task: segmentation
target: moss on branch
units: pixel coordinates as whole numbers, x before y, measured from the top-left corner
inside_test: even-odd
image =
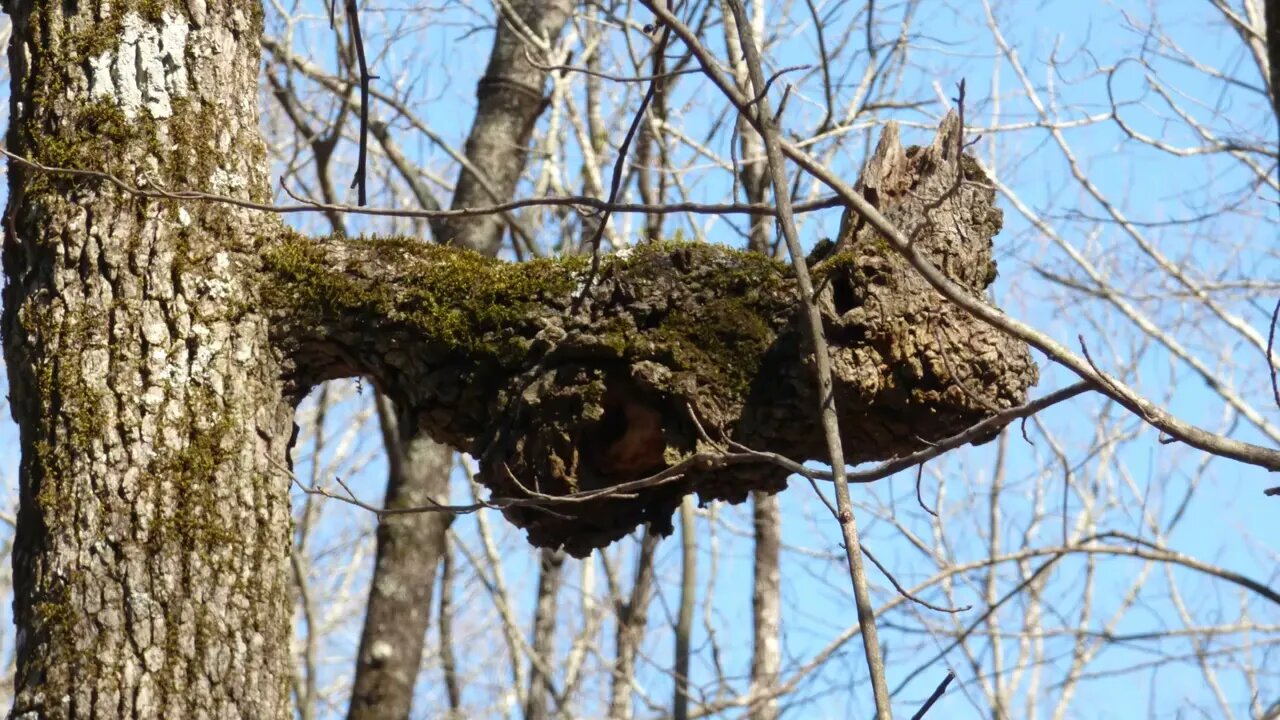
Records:
[[[530,491],[551,496],[603,489],[650,476],[728,439],[800,461],[825,459],[809,345],[799,327],[797,284],[789,266],[759,255],[702,243],[650,243],[605,257],[585,294],[588,260],[578,257],[507,263],[467,251],[400,238],[311,240],[289,233],[264,250],[262,294],[273,308],[278,346],[290,361],[298,395],[323,379],[367,375],[432,436],[480,459],[479,479],[498,498],[528,498]],[[817,264],[818,302],[830,346],[841,432],[849,463],[905,455],[1023,401],[1037,371],[1025,347],[944,301],[903,259],[891,254],[868,226],[857,228],[846,250]],[[976,165],[948,160],[938,141],[931,147],[875,154],[877,189],[863,188],[897,224],[917,229],[917,247],[960,285],[981,294],[994,277],[990,240],[1002,219]],[[630,495],[554,507],[555,515],[524,504],[503,511],[539,546],[561,546],[578,555],[611,542],[645,521],[665,532],[683,494],[740,502],[753,490],[776,491],[785,486],[786,471],[765,463],[690,470],[662,485]]]

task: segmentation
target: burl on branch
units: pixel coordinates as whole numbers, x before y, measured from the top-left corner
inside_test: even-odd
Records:
[[[802,461],[826,459],[810,345],[801,332],[799,300],[791,267],[763,256],[707,244],[649,243],[605,258],[583,294],[588,264],[583,258],[506,263],[461,250],[392,238],[328,244],[297,239],[275,246],[266,259],[296,366],[294,382],[301,390],[330,377],[366,374],[432,436],[480,459],[479,480],[511,521],[527,530],[530,542],[583,556],[648,522],[658,532],[670,532],[672,514],[685,494],[740,503],[753,491],[777,492],[786,486],[787,468],[743,453],[741,447]],[[839,244],[809,257],[831,355],[843,445],[850,464],[908,454],[1023,401],[1038,372],[1025,346],[947,302],[870,225],[852,220]],[[958,121],[952,114],[929,146],[902,148],[895,125],[888,125],[855,188],[911,238],[917,248],[958,286],[981,298],[996,275],[991,244],[1003,221],[988,180],[971,156],[957,152]],[[715,460],[734,443],[733,461]],[[544,499],[579,493],[572,503]]]

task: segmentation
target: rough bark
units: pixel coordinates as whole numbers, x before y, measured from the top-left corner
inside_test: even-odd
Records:
[[[428,624],[433,578],[444,552],[445,534],[452,516],[441,513],[388,515],[379,522],[377,551],[348,713],[349,720],[396,720],[409,714]],[[547,73],[529,64],[525,52],[534,53],[509,19],[500,17],[487,71],[477,90],[478,108],[466,154],[471,167],[483,168],[487,176],[480,179],[464,169],[453,198],[453,207],[483,205],[511,199],[526,162],[525,143],[545,105],[541,100]],[[390,462],[385,508],[419,507],[447,501],[453,449],[435,441],[415,424],[390,420],[390,413],[380,412]],[[503,224],[500,217],[485,216],[435,224],[436,240],[494,255],[500,249]],[[520,23],[550,42],[558,36],[569,15],[568,3],[526,3],[515,9]],[[494,90],[514,81],[527,91],[536,91],[539,103]],[[524,133],[518,146],[502,133],[519,127]]]
[[[15,553],[16,694],[12,718],[289,717],[289,602],[287,589],[290,516],[285,468],[293,415],[254,278],[261,240],[279,234],[276,221],[235,208],[130,199],[99,180],[42,175],[11,165],[4,242],[4,342],[13,412],[21,432],[20,503]],[[138,183],[205,190],[263,202],[268,197],[256,102],[261,7],[256,3],[77,2],[16,0],[7,5],[13,21],[11,108],[8,148],[46,164],[107,171]]]
[[[649,476],[701,451],[713,450],[697,425],[717,444],[727,438],[798,460],[823,459],[825,449],[811,410],[816,400],[796,315],[794,282],[787,266],[757,255],[708,245],[651,244],[608,258],[582,303],[573,305],[586,272],[582,258],[507,264],[462,251],[394,239],[319,242],[288,237],[266,254],[270,295],[280,317],[276,335],[297,362],[291,378],[302,387],[332,377],[367,373],[432,436],[481,459],[479,478],[501,500],[602,489]],[[1037,373],[1026,348],[945,302],[867,226],[857,226],[843,253],[815,260],[850,463],[903,455],[1023,400]],[[958,282],[979,296],[996,275],[990,245],[1002,218],[977,163],[950,155],[943,140],[957,130],[952,116],[931,146],[903,150],[891,125],[858,186],[902,226],[912,228],[921,247]],[[672,513],[684,494],[741,503],[752,489],[776,492],[785,486],[786,469],[754,461],[686,470],[681,477],[635,494],[555,506],[555,515],[526,503],[504,507],[505,516],[528,531],[530,542],[583,556],[649,521],[659,533],[670,533]]]

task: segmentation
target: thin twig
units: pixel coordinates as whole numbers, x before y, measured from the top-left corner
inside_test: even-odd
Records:
[[[947,674],[931,695],[917,713],[912,716],[912,720],[921,720],[932,707],[943,695],[949,685],[955,677],[954,671],[949,670]]]
[[[887,461],[871,469],[849,474],[849,482],[854,483],[872,482],[925,462],[959,446],[987,436],[994,430],[1002,427],[1015,419],[1029,417],[1051,406],[1086,392],[1094,387],[1091,382],[1081,381],[1021,406],[1002,411],[954,435],[939,441],[922,450],[903,457]]]
[[[765,81],[764,88],[758,92],[756,96],[747,103],[748,107],[754,105],[767,96],[769,90],[774,82],[783,74],[795,71],[809,69],[809,65],[806,64],[802,65],[796,65],[783,68],[775,72]]]
[[[526,496],[522,497],[499,497],[464,505],[448,505],[432,501],[425,505],[397,508],[378,507],[360,499],[340,477],[334,477],[335,482],[345,491],[346,495],[338,494],[319,486],[308,486],[298,479],[288,467],[278,462],[272,462],[304,493],[341,501],[373,513],[379,517],[429,512],[445,512],[457,514],[470,514],[482,509],[502,510],[513,507],[532,507],[559,517],[566,517],[549,509],[548,505],[571,505],[609,499],[632,499],[637,497],[636,491],[667,485],[682,479],[690,472],[703,472],[727,466],[759,462],[760,458],[754,453],[727,454],[702,452],[695,454],[653,475],[604,488],[561,495],[545,494],[529,488],[522,483],[505,467],[508,477]]]
[[[630,83],[652,82],[690,74],[700,74],[700,70],[696,68],[689,68],[656,74],[628,76],[606,73],[579,66],[569,65],[542,64],[535,60],[525,47],[525,59],[533,67],[546,72],[558,71],[579,73],[613,82]]]
[[[863,553],[881,572],[890,582],[898,593],[909,600],[924,607],[939,612],[953,614],[970,610],[973,606],[967,605],[956,608],[949,608],[932,604],[913,594],[899,583],[895,577],[887,569],[871,552],[864,544],[861,549]]]
[[[369,75],[362,35],[359,24],[358,9],[355,0],[347,0],[346,5],[360,76],[361,103],[360,114],[359,146],[357,164],[351,187],[357,188],[358,204],[361,208],[367,205],[367,164],[369,96],[370,81],[378,76]]]
[[[772,121],[767,93],[761,92],[755,103],[739,104],[739,112],[756,126],[765,146],[780,226],[794,269],[805,318],[805,334],[814,351],[820,415],[835,486],[839,523],[843,536],[865,657],[872,685],[877,713],[880,720],[889,720],[892,716],[883,660],[865,571],[863,567],[861,547],[846,478],[829,354],[811,280],[791,209],[791,197],[777,126]],[[759,92],[767,88],[758,46],[741,0],[726,0],[735,22],[752,86]],[[651,9],[669,14],[664,3],[647,2]]]
[[[635,214],[665,214],[684,213],[718,215],[750,215],[777,217],[777,208],[765,203],[710,203],[678,202],[655,204],[610,202],[589,196],[553,196],[509,201],[487,206],[468,208],[425,210],[367,207],[310,201],[294,193],[281,181],[282,189],[299,205],[279,205],[256,202],[237,197],[194,190],[174,190],[148,181],[142,188],[107,172],[45,165],[13,152],[0,145],[0,154],[21,166],[44,173],[104,181],[132,196],[151,199],[217,203],[275,214],[328,213],[334,212],[357,215],[427,219],[472,217],[504,213],[530,207],[546,207],[579,206],[595,211]],[[833,195],[796,204],[793,213],[808,213],[842,206],[843,200]]]
[[[613,168],[608,203],[612,204],[616,201],[622,182],[623,172],[630,146],[644,118],[647,108],[657,94],[662,80],[660,76],[654,75],[625,135]],[[610,210],[605,210],[596,227],[590,242],[592,255],[590,269],[583,281],[581,291],[574,303],[575,310],[586,297],[590,290],[599,269],[601,241],[611,214]],[[660,56],[665,53],[671,34],[671,28],[664,24],[653,52]]]
[[[938,513],[926,505],[923,499],[921,489],[924,466],[922,462],[917,468],[917,475],[915,484],[916,496],[919,506],[935,518],[939,517]]]
[[[1272,360],[1274,343],[1276,335],[1277,324],[1280,319],[1280,299],[1278,299],[1272,314],[1270,322],[1269,329],[1266,353],[1266,359],[1275,402],[1280,408],[1280,383],[1277,379],[1277,366]]]

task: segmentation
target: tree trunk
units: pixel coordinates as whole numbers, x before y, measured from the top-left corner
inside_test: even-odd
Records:
[[[251,272],[264,234],[277,232],[277,220],[232,207],[130,198],[100,179],[42,173],[10,164],[4,252],[4,341],[14,416],[21,431],[20,504],[15,553],[16,688],[13,718],[289,717],[290,615],[287,589],[290,518],[287,465],[293,413]],[[105,171],[138,185],[192,188],[261,201],[269,199],[256,105],[261,7],[255,2],[191,3],[189,13],[146,2],[87,3],[15,0],[8,7],[13,20],[10,150],[46,165]]]
[[[775,720],[779,714],[778,700],[771,693],[778,681],[780,666],[781,581],[780,577],[781,515],[777,496],[763,492],[754,492],[753,497],[754,556],[752,593],[753,643],[750,689],[752,700],[748,713],[750,720]],[[742,159],[740,177],[747,201],[754,204],[765,202],[769,185],[764,141],[743,115],[739,113],[737,122]],[[733,60],[734,79],[740,90],[753,97],[758,94],[751,83],[733,13],[722,2],[726,45]],[[753,217],[748,235],[748,248],[763,255],[770,252],[772,223],[763,217]],[[753,7],[753,31],[757,37],[764,37],[764,6],[756,3]]]
[[[638,548],[633,582],[630,595],[625,601],[619,598],[616,607],[615,655],[612,671],[608,717],[614,720],[628,720],[633,717],[633,700],[636,671],[636,660],[647,624],[648,610],[654,578],[653,557],[660,537],[647,527]]]
[[[388,515],[379,520],[375,563],[359,649],[348,716],[352,720],[398,719],[408,717],[430,617],[433,584],[446,543],[446,533],[454,516],[448,513],[411,513]],[[389,476],[384,508],[401,509],[447,503],[449,478],[453,459],[453,451],[420,433],[411,419],[399,415],[393,404],[379,393],[379,411],[389,463]]]
[[[781,515],[777,496],[758,492],[753,494],[754,556],[753,601],[753,649],[751,671],[751,704],[748,717],[752,720],[776,720],[779,716],[779,700],[772,694],[778,685],[781,669],[781,596],[780,550],[781,546]]]
[[[488,67],[477,89],[477,113],[464,149],[466,157],[474,161],[471,166],[483,171],[483,177],[465,168],[460,174],[451,206],[455,209],[505,202],[524,169],[528,142],[546,101],[543,94],[546,72],[529,63],[524,53],[536,59],[542,56],[534,39],[525,37],[530,30],[547,42],[554,41],[567,21],[573,4],[567,0],[514,0],[498,4],[514,11],[514,16],[502,11]],[[496,255],[500,248],[505,221],[501,215],[487,215],[477,217],[442,220],[432,224],[438,243],[453,244],[465,234],[465,245],[485,254]],[[544,66],[551,60],[542,58]]]
[[[452,516],[441,512],[387,516],[379,522],[377,552],[348,714],[349,720],[395,720],[409,715],[428,625],[432,581],[445,547],[445,534]],[[511,21],[500,18],[486,74],[477,91],[478,107],[466,153],[470,166],[484,169],[484,179],[463,169],[453,200],[453,207],[469,207],[510,200],[525,166],[525,145],[545,105],[541,100],[547,73],[527,62],[526,44]],[[389,412],[380,409],[390,466],[385,507],[405,508],[446,502],[454,449],[436,442],[414,423],[394,420]],[[496,255],[501,246],[503,224],[499,215],[435,223],[437,241]],[[519,5],[519,23],[539,33],[548,44],[558,36],[569,15],[567,3],[534,3]],[[494,89],[513,82],[527,91],[537,90],[538,103]],[[503,132],[521,128],[520,144],[515,144]]]
[[[450,535],[446,533],[444,552],[440,566],[440,595],[438,629],[439,646],[438,652],[449,709],[448,720],[459,720],[462,716],[460,712],[462,688],[457,671],[457,664],[454,651],[453,614],[452,603],[454,581],[453,572],[453,552],[450,548]]]
[[[528,691],[524,711],[524,720],[546,720],[549,716],[548,707],[549,685],[554,679],[544,675],[541,668],[546,667],[555,656],[555,634],[558,616],[557,599],[562,582],[565,555],[558,550],[542,549],[539,553],[540,567],[531,640],[530,645],[533,657],[543,662],[531,662]]]
[[[692,497],[685,497],[680,507],[682,556],[681,563],[680,603],[674,634],[674,651],[673,674],[674,685],[672,719],[677,720],[689,720],[690,658],[694,611],[697,598],[697,545],[694,501]]]

